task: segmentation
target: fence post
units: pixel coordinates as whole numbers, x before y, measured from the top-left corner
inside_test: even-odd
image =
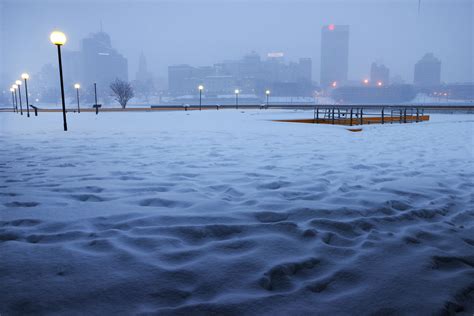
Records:
[[[334,124],[335,118],[335,109],[333,106],[332,113],[332,124]]]
[[[360,111],[360,124],[363,125],[363,108],[361,108]]]
[[[404,123],[407,123],[407,115],[406,117],[407,113],[407,109],[405,107],[404,112]]]
[[[353,108],[351,108],[350,111],[350,126],[354,125],[353,124]]]

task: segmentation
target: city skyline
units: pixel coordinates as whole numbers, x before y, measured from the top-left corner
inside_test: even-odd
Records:
[[[69,36],[65,50],[77,50],[82,39],[99,30],[101,22],[104,29],[113,39],[112,45],[130,60],[129,73],[137,73],[139,54],[143,51],[147,57],[150,72],[159,77],[165,78],[168,65],[185,63],[199,65],[211,64],[218,60],[235,59],[253,50],[261,54],[273,51],[283,51],[291,60],[305,55],[313,60],[312,74],[315,81],[320,82],[320,30],[322,26],[333,23],[350,25],[351,31],[348,78],[354,80],[369,76],[371,62],[378,59],[390,69],[393,76],[401,76],[406,82],[413,82],[413,66],[425,53],[433,52],[443,63],[442,82],[461,82],[472,81],[472,62],[469,58],[472,54],[472,19],[469,15],[473,5],[468,1],[456,0],[450,6],[441,0],[423,4],[422,12],[418,14],[415,4],[408,1],[375,3],[366,1],[356,6],[347,2],[333,4],[326,1],[318,1],[315,5],[302,0],[292,4],[282,1],[271,3],[257,0],[251,8],[245,1],[227,1],[220,4],[214,1],[203,1],[199,7],[186,0],[175,3],[160,1],[154,3],[142,0],[126,15],[131,19],[156,13],[162,18],[137,20],[133,25],[123,25],[117,21],[126,9],[121,1],[112,10],[107,1],[90,2],[80,1],[72,5],[50,0],[40,4],[48,8],[41,18],[34,16],[36,3],[26,0],[14,1],[6,0],[0,6],[2,21],[1,45],[15,48],[7,50],[1,49],[0,60],[2,72],[8,75],[28,70],[33,73],[39,70],[44,63],[53,62],[47,40],[47,35],[53,28],[62,28]],[[189,17],[191,23],[195,19],[203,20],[196,29],[186,29],[171,21],[172,17],[188,18],[188,9],[195,10],[196,16]],[[233,11],[244,14],[248,25],[234,25],[227,20]],[[355,9],[355,15],[341,15],[337,10],[343,5]],[[85,11],[91,12],[81,22],[73,18],[70,13]],[[298,16],[293,25],[283,27],[277,22]],[[38,22],[38,27],[27,29],[22,21]],[[383,10],[391,10],[390,21],[383,21]],[[150,37],[151,29],[158,29],[157,35]],[[23,38],[28,35],[32,40],[24,42]],[[391,31],[390,39],[382,35]],[[221,44],[217,50],[213,48],[216,42]],[[404,22],[395,25],[394,18]],[[59,17],[54,14],[59,10],[63,13]],[[269,16],[273,18],[262,20],[261,16]]]

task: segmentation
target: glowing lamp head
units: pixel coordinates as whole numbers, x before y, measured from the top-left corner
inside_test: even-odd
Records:
[[[75,85],[74,83],[74,88],[76,89],[80,89],[80,84],[76,83]]]
[[[21,78],[25,80],[29,79],[29,74],[25,73],[24,72],[21,76]]]
[[[335,80],[332,84],[332,87],[335,87],[333,88],[337,87],[337,83]]]
[[[12,88],[16,90],[17,88],[18,90],[18,85],[14,84],[13,86],[12,84]]]
[[[53,44],[58,45],[64,45],[67,41],[66,35],[62,32],[58,31],[53,31],[50,35],[50,40]]]
[[[21,81],[20,80],[16,80],[15,83],[16,85],[20,86],[21,85]]]
[[[334,24],[330,24],[328,27],[329,32],[330,31],[334,31],[335,27],[335,25]]]
[[[377,86],[379,86],[379,87],[383,85],[383,84],[380,80],[378,83],[377,81]]]
[[[10,88],[10,90],[9,88],[10,92],[14,92],[14,88]]]
[[[265,94],[266,92],[266,95],[270,95],[270,90],[266,90]]]
[[[368,79],[364,79],[363,82],[363,83],[367,85],[369,82],[369,80]]]
[[[235,92],[235,94],[239,94],[241,92],[237,89],[233,92]]]
[[[444,96],[448,96],[448,93],[444,93]]]
[[[201,92],[204,88],[204,86],[203,85],[199,85],[198,88]]]

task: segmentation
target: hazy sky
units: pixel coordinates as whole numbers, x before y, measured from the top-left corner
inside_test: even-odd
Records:
[[[473,81],[473,0],[421,0],[421,13],[418,15],[418,0],[196,0],[151,1],[73,0],[0,0],[0,73],[6,73],[8,77],[27,71],[34,73],[46,62],[56,63],[56,50],[49,41],[49,33],[56,28],[63,30],[68,36],[68,42],[64,49],[78,49],[80,40],[92,32],[98,32],[101,20],[105,31],[111,35],[113,46],[129,60],[129,77],[134,80],[140,52],[145,52],[150,70],[160,77],[167,77],[167,65],[185,63],[196,65],[207,65],[227,59],[236,59],[253,50],[263,55],[271,51],[283,51],[289,60],[310,56],[313,60],[313,79],[319,82],[321,26],[332,23],[350,25],[350,52],[349,79],[357,80],[368,75],[371,61],[381,61],[389,67],[392,75],[399,75],[409,82],[413,82],[413,64],[427,52],[432,52],[442,60],[442,81],[459,82]]]

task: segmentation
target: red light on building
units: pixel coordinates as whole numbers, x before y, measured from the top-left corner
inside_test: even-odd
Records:
[[[334,24],[330,24],[328,27],[328,28],[330,31],[334,31],[335,27],[335,25]]]

